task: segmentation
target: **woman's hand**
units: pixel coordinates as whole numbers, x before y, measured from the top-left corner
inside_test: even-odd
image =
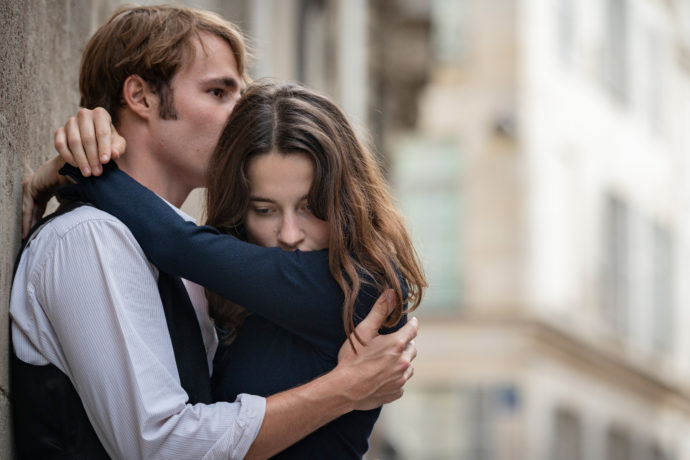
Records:
[[[70,117],[64,127],[59,127],[55,134],[55,148],[65,162],[80,169],[83,176],[87,177],[92,174],[98,177],[102,172],[101,164],[106,164],[112,159],[117,159],[125,153],[126,145],[125,139],[116,131],[109,113],[104,109],[99,107],[92,110],[81,108],[77,113],[76,117]]]
[[[26,237],[31,228],[42,216],[45,211],[47,203],[59,186],[66,184],[69,180],[57,173],[65,162],[79,168],[85,177],[102,174],[101,164],[106,164],[112,159],[119,159],[125,152],[127,141],[116,131],[109,113],[101,107],[92,110],[81,108],[75,117],[70,117],[64,127],[59,127],[54,136],[55,146],[59,156],[42,164],[36,172],[25,177],[23,182],[22,223],[22,236]]]
[[[35,173],[25,176],[23,183],[22,222],[22,237],[25,238],[30,230],[42,216],[45,211],[47,203],[54,194],[56,189],[70,181],[65,177],[60,175],[58,171],[65,163],[59,155],[42,164]]]

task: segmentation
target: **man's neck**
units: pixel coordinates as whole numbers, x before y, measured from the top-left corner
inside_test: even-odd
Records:
[[[184,184],[185,182],[173,176],[165,165],[162,165],[150,155],[140,154],[140,152],[130,155],[127,154],[117,160],[118,167],[131,176],[140,183],[170,203],[179,208],[185,201],[192,189]],[[128,151],[133,150],[128,147]]]
[[[187,177],[180,177],[179,172],[174,169],[170,163],[165,161],[165,155],[155,154],[155,143],[152,139],[147,126],[142,120],[126,110],[122,110],[120,114],[120,122],[116,128],[127,141],[127,146],[125,154],[117,160],[118,167],[146,187],[170,203],[179,208],[187,198],[194,186],[190,185]]]

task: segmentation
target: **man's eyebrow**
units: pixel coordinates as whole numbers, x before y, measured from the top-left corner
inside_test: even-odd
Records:
[[[240,87],[239,83],[236,78],[228,77],[213,77],[206,79],[202,80],[202,83],[206,85],[210,84],[215,85],[223,86],[233,88]]]

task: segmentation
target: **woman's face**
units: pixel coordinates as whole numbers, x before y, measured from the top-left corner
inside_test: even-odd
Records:
[[[319,219],[312,214],[308,201],[308,195],[313,182],[314,168],[311,158],[304,153],[290,153],[286,155],[273,151],[269,153],[255,156],[249,160],[247,172],[249,183],[249,205],[245,218],[248,240],[253,243],[268,247],[280,247],[284,250],[294,250],[309,251],[327,248],[329,241],[329,231],[327,222]]]

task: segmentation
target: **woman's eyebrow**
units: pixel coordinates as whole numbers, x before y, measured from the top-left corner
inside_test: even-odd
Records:
[[[251,201],[258,201],[265,202],[276,203],[276,200],[271,199],[258,196],[253,196],[253,195],[249,197],[250,202]],[[307,195],[309,194],[306,194],[300,198],[299,201],[307,200],[309,196]]]
[[[250,196],[249,199],[251,201],[257,201],[274,203],[276,202],[275,200],[258,196]]]

